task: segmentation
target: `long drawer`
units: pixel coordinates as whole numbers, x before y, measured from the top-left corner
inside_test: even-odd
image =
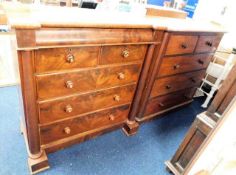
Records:
[[[129,105],[125,105],[119,107],[101,111],[71,119],[69,119],[65,121],[58,122],[50,125],[40,126],[40,128],[41,144],[45,144],[65,138],[88,131],[93,130],[112,125],[117,123],[121,123],[126,121],[128,117]]]
[[[70,97],[47,101],[39,104],[39,109],[40,115],[39,120],[41,124],[43,124],[65,118],[78,115],[81,114],[90,112],[101,109],[124,104],[127,104],[131,102],[134,94],[136,84],[133,84],[129,85],[107,89],[85,94],[78,95]]]
[[[154,85],[151,92],[151,97],[154,97],[167,94],[173,92],[188,88],[198,86],[202,80],[205,74],[205,70],[201,70],[199,71],[193,72],[175,75],[170,77],[159,78],[155,80]]]
[[[196,88],[190,88],[192,89],[187,89],[175,92],[175,93],[170,94],[162,96],[149,99],[148,103],[145,110],[145,114],[143,115],[149,115],[157,113],[163,111],[180,104],[185,102],[191,100],[196,90]]]
[[[180,73],[188,72],[197,70],[204,69],[208,66],[210,61],[211,61],[213,55],[211,54],[198,54],[194,55],[184,55],[172,57],[164,57],[161,64],[159,71],[157,74],[157,77],[167,76],[168,75],[172,75]]]
[[[132,64],[130,65],[126,65],[109,67],[78,71],[68,73],[61,73],[46,75],[37,75],[36,80],[38,92],[38,99],[41,100],[46,99],[79,93],[94,90],[127,84],[134,83],[138,80],[139,73],[141,68],[141,64]]]
[[[99,48],[101,47],[78,47],[74,48],[59,48],[41,49],[36,52],[35,63],[35,71],[38,73],[46,72],[50,72],[64,70],[68,70],[78,68],[93,67],[97,65],[97,63],[99,52]]]

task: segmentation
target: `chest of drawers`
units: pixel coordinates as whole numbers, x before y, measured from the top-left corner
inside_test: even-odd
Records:
[[[149,78],[146,82],[146,88],[142,96],[139,110],[137,113],[136,120],[140,122],[145,121],[176,108],[190,103],[194,94],[202,79],[205,75],[206,69],[213,56],[216,49],[221,41],[222,33],[218,33],[188,32],[184,33],[180,32],[165,32],[161,48],[159,53],[156,57],[156,63],[150,71]]]

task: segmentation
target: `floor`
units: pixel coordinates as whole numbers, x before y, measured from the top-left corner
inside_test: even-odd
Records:
[[[141,126],[139,131],[135,136],[127,137],[123,134],[122,130],[118,130],[104,135],[92,140],[68,148],[49,155],[50,169],[38,174],[43,175],[127,175],[141,175],[145,174],[152,175],[167,175],[169,174],[165,169],[164,161],[170,159],[175,152],[189,127],[197,114],[203,110],[200,106],[203,100],[198,98],[190,105],[186,107],[167,114],[166,117],[146,123]],[[27,164],[27,155],[24,141],[19,129],[19,116],[20,118],[18,95],[17,96],[18,88],[13,86],[13,87],[0,88],[0,162],[0,175],[25,175],[29,174]]]

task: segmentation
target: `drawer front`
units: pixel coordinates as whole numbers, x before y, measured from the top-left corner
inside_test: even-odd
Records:
[[[43,49],[36,52],[35,64],[35,68],[37,73],[65,70],[77,68],[93,67],[97,65],[98,56],[99,52],[99,47],[79,47],[75,48],[57,48]]]
[[[55,121],[59,119],[65,118],[78,115],[85,113],[91,112],[97,110],[119,105],[131,103],[135,89],[136,84],[131,84],[133,85],[130,85],[114,88],[103,90],[71,97],[45,102],[39,104],[40,117],[39,118],[41,124],[45,124],[46,123]]]
[[[139,61],[144,59],[146,52],[147,49],[147,45],[127,45],[123,46],[106,46],[102,47],[101,58],[100,56],[99,64],[103,64],[102,65],[106,64],[123,63],[135,61]]]
[[[205,74],[205,70],[201,70],[201,71],[186,73],[164,78],[160,78],[155,80],[153,88],[152,87],[151,97],[154,97],[167,94],[173,92],[188,88],[192,87],[196,87],[199,86],[200,83]]]
[[[198,54],[196,55],[187,55],[172,57],[164,57],[161,64],[158,75],[157,75],[158,77],[170,75],[192,71],[203,69],[207,68],[211,60],[213,55],[211,54]]]
[[[214,35],[212,36],[200,36],[196,49],[195,53],[196,52],[198,53],[209,52],[215,52],[215,51],[217,48],[221,40],[222,36],[223,35]]]
[[[197,40],[198,40],[198,36],[185,35],[181,35],[173,34],[170,37],[169,42],[168,42],[166,50],[165,55],[176,55],[180,54],[193,53],[196,46]]]
[[[121,85],[127,84],[134,83],[138,80],[139,73],[141,68],[141,64],[133,64],[131,65],[119,66],[104,68],[85,70],[87,71],[78,71],[71,73],[63,73],[48,75],[42,75],[36,76],[37,87],[38,91],[38,98],[39,100],[67,95],[83,92],[91,91],[92,90]]]
[[[146,116],[149,115],[154,114],[161,111],[166,110],[170,108],[180,104],[187,101],[191,100],[196,90],[196,88],[192,88],[190,89],[182,90],[174,93],[163,96],[162,96],[155,98],[149,99],[148,103],[145,110],[145,114]]]
[[[125,122],[126,121],[128,117],[129,105],[125,105],[120,107],[114,108],[108,110],[104,110],[94,113],[67,120],[53,124],[49,125],[41,126],[40,128],[41,144],[45,144],[75,135],[81,133],[92,130],[108,126],[113,124]]]

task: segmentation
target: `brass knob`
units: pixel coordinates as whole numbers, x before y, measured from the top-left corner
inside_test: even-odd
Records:
[[[74,56],[72,54],[68,54],[66,59],[68,63],[73,63],[75,60]]]
[[[174,69],[177,69],[181,67],[179,66],[181,65],[177,64],[175,66],[174,64]]]
[[[161,107],[162,107],[166,106],[162,103],[159,103],[160,108]]]
[[[212,42],[208,41],[207,40],[205,44],[208,45],[206,46],[212,47],[213,43],[212,45]]]
[[[65,126],[64,131],[66,134],[70,134],[71,132],[71,131],[70,127],[66,127]]]
[[[187,44],[183,43],[182,45],[181,43],[181,47],[184,49],[188,48],[187,47]]]
[[[203,62],[200,58],[198,61],[199,64],[203,65],[204,64],[204,60]]]
[[[71,105],[67,105],[65,108],[65,112],[70,113],[74,110],[73,109]]]
[[[120,96],[119,95],[115,95],[114,98],[114,100],[118,102],[119,100],[120,102]]]
[[[73,88],[73,82],[71,81],[66,81],[66,87],[70,89]]]
[[[170,85],[166,85],[166,89],[171,89],[171,86]]]
[[[114,115],[110,114],[109,116],[109,120],[114,121],[115,117]]]
[[[122,56],[125,58],[129,57],[129,51],[128,50],[125,50],[122,52]]]
[[[118,73],[118,79],[123,80],[125,78],[125,74],[123,73]]]

